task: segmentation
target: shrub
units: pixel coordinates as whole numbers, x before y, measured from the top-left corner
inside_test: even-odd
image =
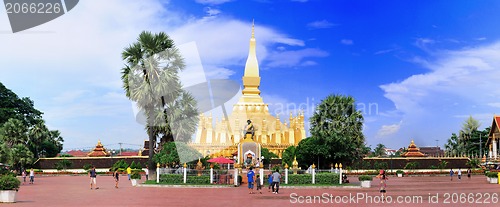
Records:
[[[339,174],[337,173],[320,173],[315,175],[315,183],[320,184],[339,184]]]
[[[372,181],[373,179],[373,177],[368,175],[361,175],[358,177],[359,181]]]
[[[87,171],[91,169],[92,165],[90,164],[85,164],[83,167],[84,170]]]
[[[312,175],[310,174],[289,174],[288,177],[289,184],[312,184]]]
[[[187,183],[190,184],[210,184],[210,176],[208,175],[205,175],[201,176],[191,176],[187,177]]]
[[[415,162],[409,162],[405,165],[404,169],[416,169],[418,167],[419,163]]]
[[[498,173],[496,172],[488,172],[486,175],[487,177],[492,178],[497,178],[498,177]]]
[[[400,170],[398,170],[397,169],[396,174],[404,174],[404,171]]]
[[[141,174],[136,172],[135,172],[131,174],[131,179],[141,179]]]
[[[9,175],[0,175],[0,190],[18,190],[21,183],[15,176]]]
[[[182,184],[183,182],[183,175],[179,174],[162,174],[164,175],[160,175],[160,181],[161,183],[174,184]]]
[[[56,166],[54,166],[57,170],[61,170],[65,169],[64,170],[71,167],[73,163],[71,161],[64,159],[63,159],[59,161],[54,164]]]

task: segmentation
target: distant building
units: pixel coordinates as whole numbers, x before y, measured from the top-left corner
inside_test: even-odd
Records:
[[[397,150],[392,149],[388,148],[384,148],[385,155],[388,156],[394,156],[396,154]]]
[[[443,151],[440,147],[434,146],[430,146],[426,147],[420,147],[420,153],[421,151],[424,155],[432,157],[440,157],[444,156],[444,149]]]

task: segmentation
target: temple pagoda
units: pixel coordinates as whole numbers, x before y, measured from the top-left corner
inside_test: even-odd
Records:
[[[402,157],[425,157],[425,156],[415,144],[413,139],[408,147],[407,152],[402,155]]]
[[[500,116],[496,115],[494,115],[492,123],[489,134],[488,135],[488,139],[486,143],[486,146],[488,146],[488,160],[489,164],[500,164],[500,158],[499,151],[500,145],[499,147],[500,141],[499,142],[500,136]]]
[[[96,146],[87,156],[90,157],[105,157],[109,156],[109,153],[106,152],[106,150],[99,140]]]
[[[281,157],[283,151],[290,146],[296,146],[300,141],[306,137],[304,126],[304,113],[300,111],[297,116],[290,115],[288,124],[281,121],[278,116],[274,116],[269,113],[268,104],[265,104],[261,96],[260,86],[261,78],[259,74],[259,67],[256,54],[256,41],[254,33],[254,25],[252,25],[252,30],[249,51],[242,79],[243,85],[242,95],[237,103],[233,106],[231,114],[216,121],[214,127],[212,115],[200,114],[199,122],[194,142],[189,145],[199,151],[202,155],[214,157],[222,156],[232,158],[232,155],[237,151],[238,143],[244,140],[243,130],[246,125],[247,120],[251,120],[255,130],[253,140],[265,148]]]

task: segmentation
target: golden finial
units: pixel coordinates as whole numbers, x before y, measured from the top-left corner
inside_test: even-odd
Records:
[[[338,164],[336,162],[335,167],[336,168],[338,168]]]
[[[254,33],[254,18],[252,21],[252,36],[250,37],[255,38]]]
[[[313,163],[311,167],[313,168],[311,169],[315,169],[316,167],[317,166]]]
[[[339,167],[340,168],[342,168],[342,164],[340,162]]]
[[[285,169],[288,169],[289,167],[287,163],[285,163]]]
[[[186,168],[187,168],[187,163],[184,163],[183,167]]]

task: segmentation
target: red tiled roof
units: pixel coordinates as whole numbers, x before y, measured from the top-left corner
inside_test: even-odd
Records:
[[[86,152],[84,152],[80,150],[73,150],[69,151],[61,154],[66,154],[70,155],[74,157],[86,157],[88,153]]]
[[[138,153],[140,152],[122,152],[121,155],[119,153],[118,156],[138,156]]]

